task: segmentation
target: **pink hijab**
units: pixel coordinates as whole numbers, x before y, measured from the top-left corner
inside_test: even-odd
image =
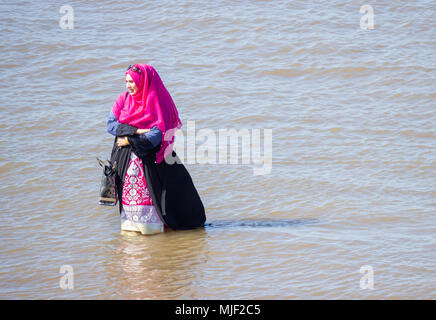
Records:
[[[112,109],[113,112],[119,122],[133,126],[142,129],[150,129],[156,125],[162,133],[162,142],[161,147],[156,156],[156,162],[159,163],[163,160],[165,156],[172,152],[175,131],[182,126],[177,109],[170,95],[157,72],[152,66],[144,64],[135,64],[134,67],[138,68],[141,72],[132,70],[132,67],[126,71],[126,75],[129,74],[138,88],[136,95],[127,95],[126,91],[118,97]]]

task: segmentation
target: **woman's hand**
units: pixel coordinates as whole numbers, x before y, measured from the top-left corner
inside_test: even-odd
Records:
[[[127,137],[118,137],[117,140],[117,144],[120,148],[121,147],[129,145],[129,142]]]
[[[143,134],[151,130],[149,129],[137,129],[136,134]]]

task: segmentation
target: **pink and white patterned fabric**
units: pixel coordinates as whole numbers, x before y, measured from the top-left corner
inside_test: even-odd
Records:
[[[129,231],[138,231],[144,234],[149,234],[163,232],[164,227],[162,222],[156,211],[147,187],[141,159],[139,158],[132,152],[123,185],[122,200],[121,223],[121,229]]]

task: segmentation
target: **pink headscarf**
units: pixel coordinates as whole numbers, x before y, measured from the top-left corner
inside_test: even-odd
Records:
[[[179,118],[177,109],[170,95],[157,72],[152,66],[144,64],[135,64],[134,67],[138,68],[142,72],[134,71],[130,68],[125,72],[130,75],[138,89],[135,95],[128,95],[125,92],[118,97],[112,109],[112,111],[120,123],[128,124],[136,127],[140,129],[150,129],[156,125],[162,133],[162,142],[161,147],[156,156],[156,162],[159,163],[163,160],[165,156],[172,152],[172,148],[174,141],[174,134],[177,129],[181,128],[182,124]]]

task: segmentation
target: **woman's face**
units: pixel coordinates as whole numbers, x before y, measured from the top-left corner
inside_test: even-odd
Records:
[[[132,78],[129,74],[126,74],[126,87],[129,92],[130,95],[135,95],[137,93],[138,89]]]

